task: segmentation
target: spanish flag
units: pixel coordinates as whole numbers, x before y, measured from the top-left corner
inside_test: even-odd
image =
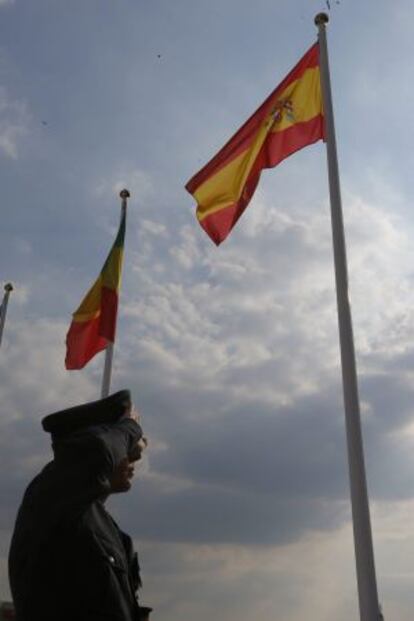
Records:
[[[308,51],[283,81],[219,152],[187,183],[186,188],[194,197],[197,202],[197,216],[201,225],[213,241],[218,245],[225,239],[251,200],[263,169],[274,167],[291,154],[306,146],[324,138],[324,125],[319,60],[319,46],[317,42]]]
[[[73,315],[73,319],[66,338],[67,349],[65,363],[66,368],[70,370],[83,368],[92,358],[98,352],[106,348],[109,342],[114,342],[115,338],[119,288],[120,289],[126,221],[126,209],[123,208],[118,232],[114,243],[99,276]]]

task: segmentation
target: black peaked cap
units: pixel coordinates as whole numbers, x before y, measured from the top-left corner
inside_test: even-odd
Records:
[[[121,390],[103,399],[86,403],[53,413],[42,419],[42,426],[45,431],[50,433],[55,437],[60,437],[74,432],[78,430],[89,426],[116,423],[125,413],[125,409],[131,402],[130,390]]]

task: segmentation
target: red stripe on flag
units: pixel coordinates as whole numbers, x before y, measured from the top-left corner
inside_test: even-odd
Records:
[[[216,245],[220,244],[228,235],[248,205],[260,179],[262,169],[274,167],[286,158],[305,146],[315,143],[324,135],[324,117],[320,115],[304,123],[298,123],[281,132],[270,133],[253,166],[242,195],[238,202],[210,214],[200,220],[200,224]]]
[[[117,291],[102,286],[101,295],[101,310],[99,334],[100,336],[105,338],[111,342],[115,342],[116,322],[118,303],[118,296]]]
[[[324,138],[324,119],[321,114],[305,122],[298,123],[280,132],[270,132],[255,163],[254,168],[258,166],[261,168],[272,168],[297,151]]]
[[[99,315],[90,321],[82,322],[73,321],[66,338],[67,350],[65,365],[68,370],[82,369],[95,354],[106,348],[108,342],[115,342],[116,322],[118,303],[118,296],[117,292],[106,287],[102,287],[101,294],[101,309]]]
[[[107,339],[99,335],[100,321],[99,316],[92,320],[85,322],[72,322],[66,338],[67,352],[65,363],[66,369],[71,370],[82,369],[96,353],[105,349],[108,343]]]

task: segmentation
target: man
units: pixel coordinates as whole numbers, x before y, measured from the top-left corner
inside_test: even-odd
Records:
[[[109,494],[129,491],[134,471],[134,463],[140,459],[146,442],[132,405],[129,391],[123,390],[103,399],[49,415],[42,422],[44,430],[51,433],[54,458],[30,484],[25,493],[17,518],[9,555],[9,574],[17,621],[147,621],[151,609],[140,607],[136,594],[141,585],[137,555],[133,550],[131,538],[120,530],[105,508],[105,501]]]

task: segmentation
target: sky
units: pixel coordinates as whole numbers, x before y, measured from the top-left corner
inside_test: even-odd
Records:
[[[186,181],[214,155],[285,76],[316,39],[314,16],[323,9],[329,13],[328,37],[364,442],[379,597],[387,621],[412,621],[414,565],[414,272],[413,83],[412,76],[414,4],[409,0],[324,1],[157,0],[0,0],[0,283],[13,282],[0,358],[0,600],[9,598],[7,555],[16,512],[26,485],[51,457],[50,438],[41,430],[40,419],[48,413],[99,397],[103,363],[101,353],[81,372],[64,370],[65,338],[73,312],[100,271],[117,230],[120,208],[119,190],[130,190],[123,279],[111,389],[130,388],[150,444],[131,491],[108,502],[120,526],[132,535],[140,554],[143,577],[142,604],[154,606],[156,621],[209,620],[213,614],[223,621],[342,621],[359,618],[348,479],[325,149],[320,141],[265,172],[253,200],[227,240],[217,249],[196,222],[194,200],[184,189]]]

